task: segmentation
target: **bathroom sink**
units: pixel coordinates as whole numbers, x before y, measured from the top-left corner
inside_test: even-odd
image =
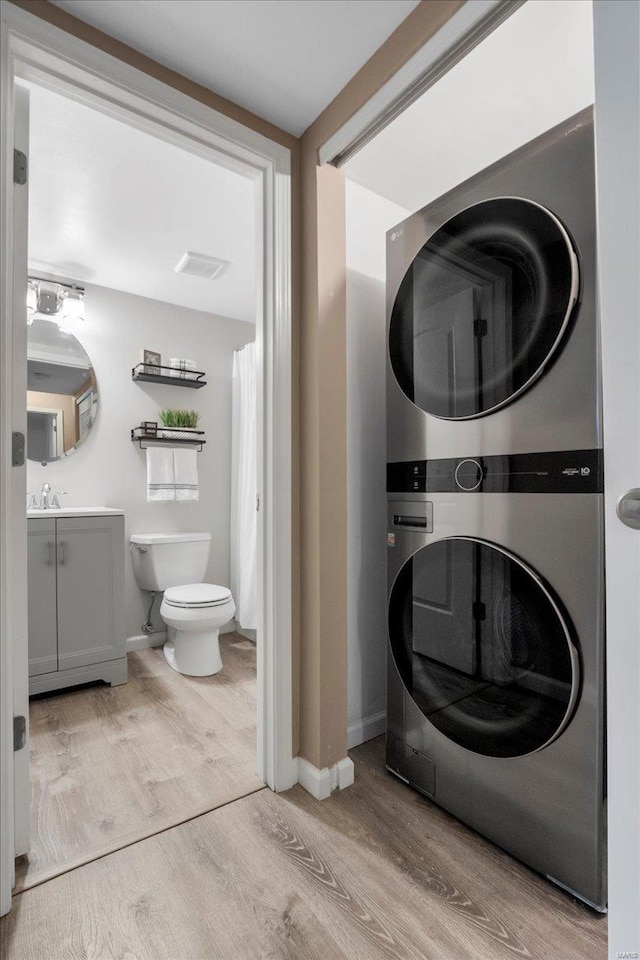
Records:
[[[124,515],[123,509],[104,507],[62,507],[60,508],[38,509],[31,509],[27,510],[27,518],[60,517],[100,516],[113,515]]]

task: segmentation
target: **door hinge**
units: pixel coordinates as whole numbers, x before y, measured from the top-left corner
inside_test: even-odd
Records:
[[[23,466],[25,462],[25,435],[21,432],[16,431],[12,433],[12,466],[14,467]]]
[[[15,753],[20,750],[25,746],[26,740],[26,716],[14,716],[13,721],[13,747]]]
[[[259,513],[260,507],[260,497],[258,494],[256,497],[256,511],[258,511]]]
[[[28,164],[27,157],[25,153],[17,149],[14,149],[14,167],[13,180],[15,184],[22,185],[27,184]]]

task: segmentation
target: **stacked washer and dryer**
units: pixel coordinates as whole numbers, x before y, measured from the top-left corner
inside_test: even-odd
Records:
[[[554,128],[408,218],[387,235],[388,411],[388,768],[476,830],[597,909],[605,909],[604,583],[602,442],[595,250],[595,197],[593,123],[590,109]]]

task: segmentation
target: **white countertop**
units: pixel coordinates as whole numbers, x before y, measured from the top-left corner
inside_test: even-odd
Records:
[[[27,518],[43,518],[50,517],[54,518],[93,517],[117,515],[124,516],[124,510],[116,508],[102,507],[64,507],[60,508],[40,509],[33,509],[27,510]]]

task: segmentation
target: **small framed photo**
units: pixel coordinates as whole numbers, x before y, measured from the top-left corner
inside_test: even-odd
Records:
[[[144,373],[160,373],[160,371],[155,369],[161,366],[161,354],[157,352],[146,349],[142,350],[142,362],[144,365]]]

